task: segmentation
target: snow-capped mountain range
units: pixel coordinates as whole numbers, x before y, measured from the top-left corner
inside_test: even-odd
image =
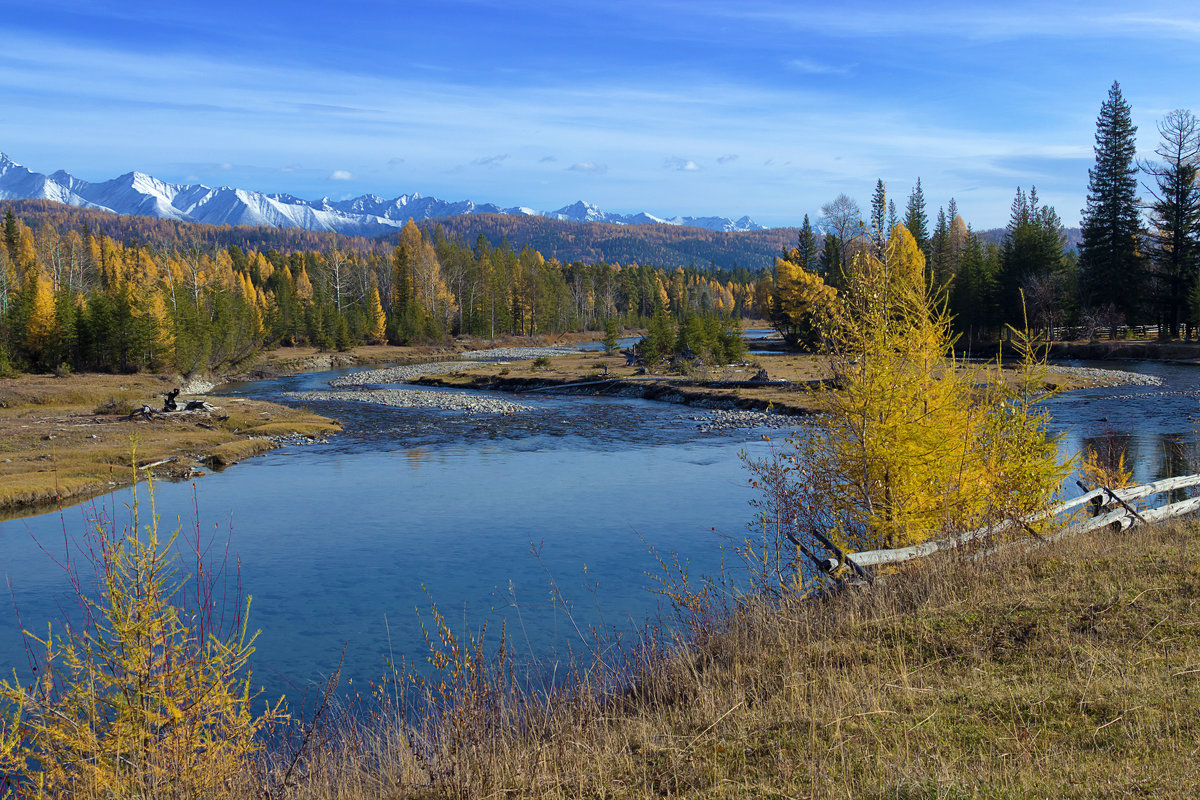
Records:
[[[627,215],[608,213],[583,200],[548,213],[525,207],[502,208],[494,204],[478,205],[471,201],[449,202],[413,193],[388,200],[371,194],[343,201],[309,201],[285,194],[267,194],[237,188],[171,184],[136,171],[99,183],[89,183],[61,170],[47,176],[27,169],[0,153],[0,199],[41,199],[128,215],[146,216],[217,225],[288,227],[371,236],[402,227],[410,217],[418,221],[468,214],[491,213],[548,217],[563,221],[607,223],[633,225],[661,223],[730,232],[765,229],[746,216],[736,220],[718,217],[685,217],[659,218],[646,213]]]

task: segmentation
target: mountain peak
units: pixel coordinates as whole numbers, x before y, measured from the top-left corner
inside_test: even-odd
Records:
[[[374,235],[402,227],[408,219],[427,220],[469,214],[493,213],[548,217],[565,221],[629,225],[662,224],[686,225],[721,231],[763,230],[747,216],[735,221],[721,217],[664,219],[644,212],[628,215],[607,212],[583,199],[548,214],[524,205],[506,209],[490,203],[477,204],[470,200],[448,202],[414,193],[387,200],[373,194],[336,202],[327,196],[312,202],[284,194],[268,194],[225,186],[215,189],[199,184],[172,184],[142,172],[132,171],[102,183],[89,183],[60,170],[48,176],[29,171],[0,152],[0,199],[46,199],[77,206],[88,206],[120,214],[166,218],[218,225],[233,224],[334,231],[358,235]]]

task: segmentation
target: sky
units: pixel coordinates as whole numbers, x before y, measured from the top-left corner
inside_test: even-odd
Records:
[[[0,152],[39,173],[61,169],[95,182],[137,169],[168,181],[288,193],[307,199],[410,194],[553,210],[582,199],[614,213],[741,217],[771,226],[794,225],[843,192],[867,209],[878,178],[901,213],[918,177],[932,218],[951,198],[976,230],[1005,225],[1016,189],[1032,187],[1072,227],[1084,205],[1097,114],[1114,80],[1132,107],[1140,156],[1153,157],[1157,122],[1173,108],[1200,108],[1200,4],[1192,2],[857,2],[654,0],[561,3],[477,0],[314,2],[303,0],[188,3],[0,0]]]

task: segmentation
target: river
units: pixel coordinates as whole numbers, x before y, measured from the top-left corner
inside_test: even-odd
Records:
[[[346,403],[319,404],[316,409],[342,419],[346,431],[323,443],[286,447],[190,483],[156,483],[153,500],[165,526],[193,533],[240,558],[240,585],[252,596],[251,629],[262,629],[254,662],[255,680],[271,696],[300,697],[343,663],[343,686],[358,687],[385,674],[389,658],[423,664],[426,650],[421,624],[435,603],[459,631],[488,623],[493,637],[503,621],[516,656],[551,664],[583,646],[575,626],[634,631],[663,610],[648,573],[657,569],[650,550],[680,556],[694,575],[714,574],[737,561],[731,548],[747,534],[753,496],[738,453],[762,454],[780,430],[702,431],[700,409],[629,399],[569,397],[534,394],[515,398],[532,409],[515,415],[480,415]],[[1194,471],[1200,378],[1197,368],[1147,362],[1114,366],[1163,377],[1164,385],[1083,390],[1049,401],[1065,453],[1104,439],[1126,445],[1138,479]],[[56,558],[101,513],[126,520],[132,493],[127,489],[61,512],[0,522],[1,568],[24,626],[43,633],[46,620],[70,613],[71,597]],[[318,390],[341,372],[299,376],[232,387],[227,394],[280,400],[286,392]],[[0,613],[0,664],[29,676],[15,612]]]

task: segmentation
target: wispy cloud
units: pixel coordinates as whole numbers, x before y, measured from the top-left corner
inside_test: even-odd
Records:
[[[334,170],[329,176],[329,180],[340,181],[349,181],[355,179],[352,173],[346,170]]]
[[[824,75],[845,75],[849,74],[849,67],[819,62],[815,60],[807,58],[793,58],[786,63],[791,69],[809,74]]]
[[[588,161],[577,162],[566,168],[569,171],[598,175],[602,175],[606,173],[608,169],[606,165]]]
[[[718,164],[722,164],[723,165],[735,161],[739,158],[739,154],[727,154],[720,156],[716,159]]]
[[[664,167],[670,170],[692,172],[700,171],[701,168],[695,161],[684,159],[680,157],[670,157],[664,160]]]
[[[494,168],[500,166],[503,162],[509,158],[509,154],[498,154],[474,159],[470,163],[474,166],[480,166],[490,168]]]
[[[552,155],[547,155],[542,157],[538,161],[538,163],[554,163],[558,161],[556,157]]]

